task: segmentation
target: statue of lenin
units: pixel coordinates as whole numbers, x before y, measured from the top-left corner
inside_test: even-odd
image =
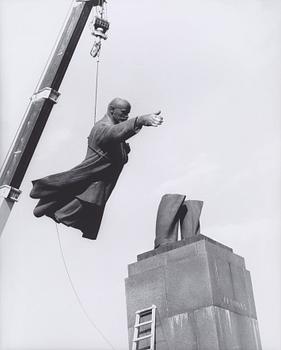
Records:
[[[81,230],[84,238],[92,239],[96,239],[100,227],[103,214],[106,203],[111,193],[114,188],[125,163],[128,161],[128,155],[130,148],[126,140],[138,133],[143,126],[151,126],[156,127],[162,124],[163,119],[159,112],[151,114],[143,115],[130,119],[128,119],[131,107],[129,102],[120,98],[116,98],[109,103],[107,112],[103,118],[96,123],[92,129],[88,138],[88,146],[85,159],[77,166],[67,171],[32,181],[33,188],[29,196],[40,200],[34,210],[34,216],[39,217],[45,215],[51,218],[56,222]]]

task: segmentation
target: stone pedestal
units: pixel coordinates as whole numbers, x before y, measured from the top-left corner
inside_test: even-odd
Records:
[[[126,282],[127,312],[129,336],[129,349],[131,350],[136,311],[151,306],[152,304],[156,305],[156,350],[261,350],[261,346],[251,281],[250,274],[245,267],[244,259],[233,253],[231,249],[202,235],[198,235],[187,240],[174,243],[140,255],[137,262],[129,265],[129,273]]]

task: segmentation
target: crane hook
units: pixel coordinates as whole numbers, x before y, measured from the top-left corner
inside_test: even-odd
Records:
[[[95,41],[90,53],[92,57],[97,57],[98,53],[99,54],[101,47],[101,39],[105,40],[108,38],[107,37],[106,33],[109,28],[109,22],[106,20],[102,18],[96,16],[93,23],[92,24],[91,30],[91,34],[97,38]]]

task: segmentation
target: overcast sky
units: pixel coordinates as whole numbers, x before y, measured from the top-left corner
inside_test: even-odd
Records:
[[[280,176],[280,120],[281,0],[181,0],[174,2],[163,0],[108,0],[108,14],[111,25],[108,41],[104,42],[101,58],[98,118],[102,117],[110,100],[117,96],[128,99],[132,104],[131,116],[161,110],[166,123],[160,128],[144,128],[131,142],[130,158],[108,203],[97,242],[82,239],[79,231],[59,225],[63,249],[71,277],[87,312],[117,350],[128,349],[124,280],[127,275],[127,264],[136,261],[136,255],[153,248],[156,213],[161,196],[165,193],[181,193],[192,199],[203,199],[202,233],[232,248],[234,252],[244,257],[252,278],[263,350],[280,350],[281,299]],[[0,240],[1,316],[0,350],[47,350],[79,349],[106,350],[110,348],[81,311],[67,278],[60,251],[54,222],[47,218],[36,219],[31,212],[36,202],[29,198],[31,180],[73,167],[83,159],[86,151],[86,139],[93,123],[95,62],[89,54],[93,40],[87,25],[60,89],[61,98],[54,108],[21,187],[23,194],[15,206]],[[1,162],[5,155],[41,74],[70,5],[71,0],[0,0],[1,90]]]

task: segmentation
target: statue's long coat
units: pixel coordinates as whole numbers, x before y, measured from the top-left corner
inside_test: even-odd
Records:
[[[52,218],[57,222],[79,229],[83,232],[83,237],[91,239],[96,239],[100,227],[105,205],[116,183],[124,165],[128,161],[129,145],[124,141],[136,134],[139,130],[136,126],[136,118],[125,121],[118,124],[114,124],[110,117],[105,114],[105,117],[96,123],[91,132],[88,138],[88,147],[85,159],[77,166],[68,171],[52,175],[33,181],[33,188],[30,194],[31,197],[40,199],[34,210],[34,215],[38,217],[45,215]]]

